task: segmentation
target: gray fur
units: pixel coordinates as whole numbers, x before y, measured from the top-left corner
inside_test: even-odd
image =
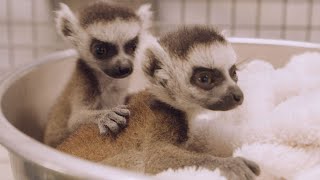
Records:
[[[179,31],[174,31],[165,35],[165,36],[160,39],[160,44],[167,49],[170,54],[173,54],[181,58],[181,60],[184,60],[190,49],[198,44],[210,44],[215,42],[220,43],[226,43],[226,42],[225,38],[221,35],[214,29],[207,26],[196,26],[192,28],[188,27],[183,27],[178,30]]]
[[[85,28],[92,24],[96,22],[109,22],[114,20],[118,18],[118,19],[127,20],[125,21],[134,20],[139,20],[138,16],[135,13],[132,9],[125,7],[117,5],[112,5],[106,2],[100,1],[98,1],[88,6],[82,11],[80,11],[80,25]]]

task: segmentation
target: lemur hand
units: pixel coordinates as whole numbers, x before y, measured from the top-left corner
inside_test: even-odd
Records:
[[[125,105],[120,105],[116,107],[109,110],[106,110],[104,114],[102,114],[101,118],[99,118],[97,123],[99,128],[100,134],[107,134],[111,133],[114,135],[118,134],[119,133],[121,128],[125,127],[127,124],[127,118],[129,117],[130,113],[130,112],[127,106]]]
[[[240,157],[237,157],[233,158],[226,158],[222,160],[222,162],[221,166],[218,167],[221,171],[224,176],[229,180],[252,180],[256,178],[260,173],[260,169],[258,165],[254,162]]]

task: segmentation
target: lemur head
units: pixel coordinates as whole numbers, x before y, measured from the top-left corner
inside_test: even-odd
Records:
[[[102,71],[109,76],[115,78],[124,78],[131,74],[133,70],[133,63],[136,50],[143,35],[147,32],[150,25],[151,14],[149,5],[143,5],[136,12],[128,8],[113,4],[110,4],[104,1],[98,1],[84,8],[76,17],[66,4],[61,4],[61,8],[57,13],[56,21],[58,32],[77,49],[81,59],[85,60],[89,66]]]
[[[201,108],[220,111],[224,111],[232,109],[243,103],[243,94],[237,84],[237,78],[235,62],[236,62],[236,54],[231,46],[224,37],[211,28],[204,26],[195,26],[193,27],[184,27],[176,31],[168,33],[159,39],[159,42],[149,46],[144,52],[143,65],[143,70],[150,82],[150,91],[161,100],[180,109]]]

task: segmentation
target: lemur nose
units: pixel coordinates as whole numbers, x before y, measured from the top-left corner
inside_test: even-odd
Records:
[[[243,98],[243,93],[240,91],[236,91],[232,93],[233,100],[238,104],[242,104],[244,97]]]
[[[234,102],[240,105],[241,104],[242,104],[244,97],[243,93],[239,87],[232,87],[228,90],[230,91],[230,95],[231,95]]]
[[[130,66],[123,66],[125,67],[121,66],[118,68],[119,74],[124,74],[122,75],[128,74],[132,72],[132,67]]]
[[[243,101],[242,100],[242,95],[238,94],[233,94],[233,99],[237,102]]]

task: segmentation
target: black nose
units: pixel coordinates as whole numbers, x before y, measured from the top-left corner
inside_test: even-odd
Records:
[[[233,92],[232,95],[233,99],[236,103],[241,104],[242,103],[244,98],[243,97],[243,93],[240,91],[235,91],[237,92]]]
[[[242,100],[242,96],[237,94],[233,94],[233,98],[236,102],[240,102]]]
[[[124,75],[130,74],[132,71],[132,67],[130,66],[121,66],[118,68],[119,74]]]

